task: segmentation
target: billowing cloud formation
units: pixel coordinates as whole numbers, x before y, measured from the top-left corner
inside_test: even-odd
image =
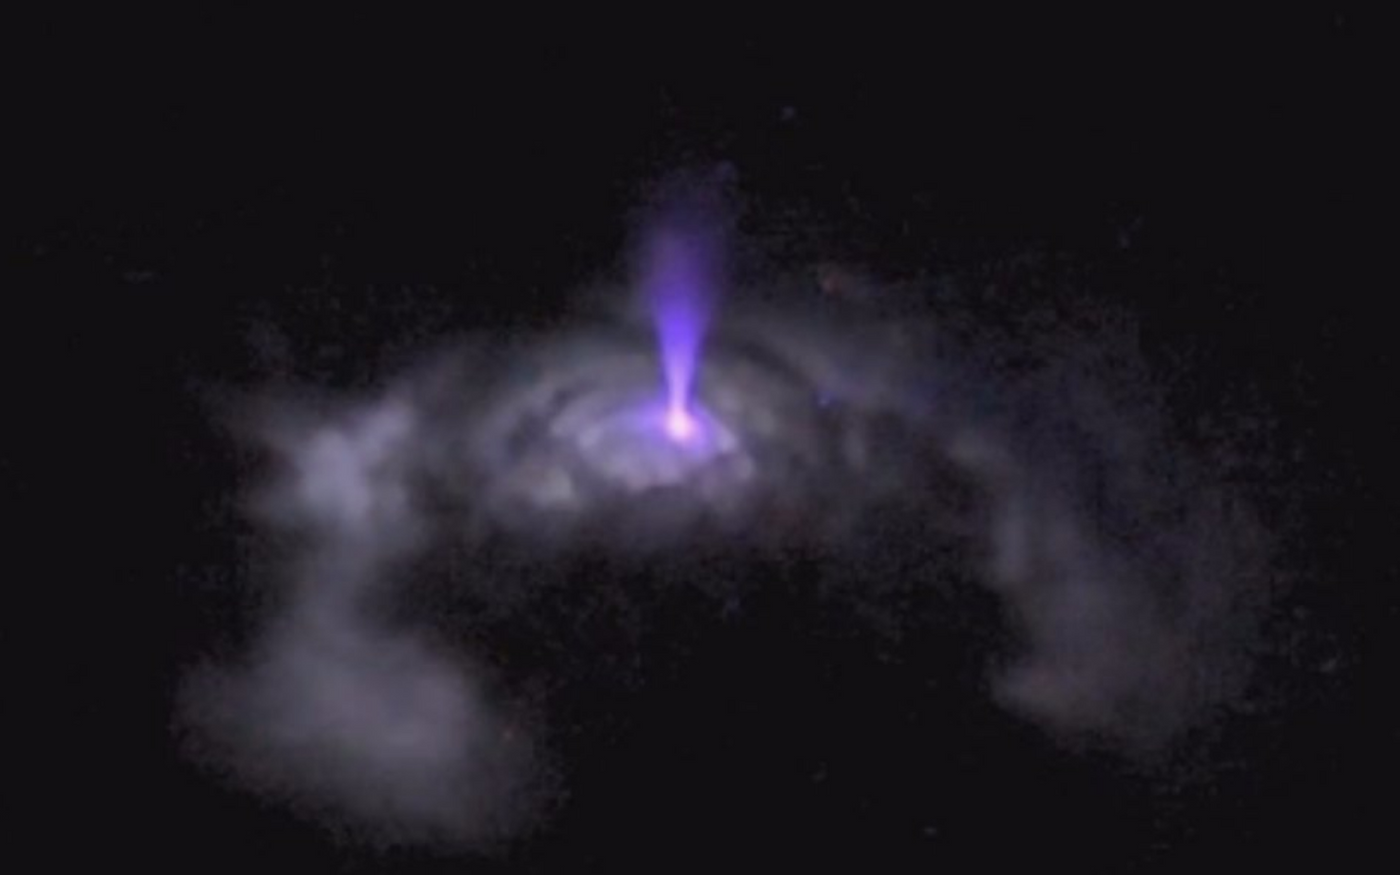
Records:
[[[1010,373],[991,351],[932,322],[863,315],[824,320],[780,307],[734,308],[714,327],[697,386],[698,432],[682,441],[664,427],[664,397],[645,320],[620,319],[526,342],[461,341],[369,397],[319,415],[295,403],[267,406],[259,432],[278,466],[253,505],[265,529],[290,542],[280,606],[245,661],[195,673],[185,710],[206,755],[231,764],[250,786],[355,823],[470,842],[518,824],[538,781],[523,725],[485,691],[474,666],[492,661],[430,623],[415,627],[394,606],[424,586],[473,592],[476,603],[527,612],[536,580],[570,581],[572,557],[602,552],[645,569],[649,561],[742,549],[747,557],[800,549],[845,565],[836,597],[877,602],[891,583],[943,587],[948,572],[917,541],[952,536],[966,544],[972,576],[1001,600],[1014,647],[987,663],[990,696],[1055,734],[1135,749],[1160,745],[1232,695],[1240,682],[1239,606],[1260,573],[1257,533],[1223,489],[1165,435],[1145,384],[1097,353],[1084,335],[1058,339],[1067,352]],[[723,588],[699,566],[681,579]],[[601,592],[607,581],[577,581]]]
[[[203,755],[228,763],[249,786],[335,821],[370,827],[383,838],[457,843],[486,841],[508,828],[523,810],[530,782],[528,743],[482,692],[463,655],[437,645],[419,632],[396,627],[375,607],[393,578],[391,568],[416,546],[423,530],[407,477],[422,436],[412,408],[391,399],[328,421],[291,426],[291,417],[265,422],[264,437],[277,454],[283,470],[254,503],[266,526],[295,536],[299,548],[287,562],[281,604],[255,648],[238,666],[206,667],[192,674],[184,698],[185,714]]]

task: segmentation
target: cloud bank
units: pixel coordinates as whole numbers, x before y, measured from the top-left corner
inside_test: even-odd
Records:
[[[747,555],[879,556],[866,582],[846,572],[834,597],[877,604],[892,584],[944,587],[947,571],[919,549],[920,532],[966,542],[972,576],[1001,602],[1013,648],[986,660],[987,695],[1061,740],[1133,751],[1160,749],[1239,693],[1246,672],[1247,607],[1263,580],[1264,538],[1241,502],[1168,434],[1147,375],[1112,338],[1052,327],[1038,338],[1042,355],[1030,365],[1004,366],[1012,342],[934,318],[851,310],[824,316],[785,300],[731,306],[713,328],[695,393],[706,418],[704,439],[679,446],[654,428],[659,369],[644,317],[601,320],[526,340],[463,339],[389,380],[374,394],[314,405],[287,395],[253,407],[254,437],[271,459],[270,471],[250,492],[249,513],[267,537],[285,545],[276,574],[277,601],[252,648],[240,658],[191,670],[181,708],[195,756],[224,767],[238,782],[330,821],[408,839],[477,844],[526,825],[543,781],[537,726],[487,683],[492,657],[439,625],[409,622],[395,606],[428,586],[465,591],[504,614],[529,610],[540,580],[594,587],[604,599],[606,581],[571,582],[571,564],[583,551],[602,552],[639,567],[742,547]],[[697,585],[724,588],[698,567],[690,575]],[[456,559],[434,565],[420,558],[442,554]]]

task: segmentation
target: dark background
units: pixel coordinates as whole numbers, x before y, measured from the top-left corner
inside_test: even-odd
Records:
[[[961,692],[905,704],[927,676],[881,660],[870,643],[791,593],[701,652],[686,677],[632,690],[621,736],[595,735],[571,752],[575,795],[548,830],[487,865],[548,871],[742,864],[746,845],[771,860],[886,869],[942,863],[1077,862],[1096,870],[1178,871],[1204,864],[1338,863],[1359,854],[1387,806],[1365,803],[1364,787],[1392,774],[1373,741],[1395,741],[1394,722],[1366,709],[1361,645],[1369,626],[1393,619],[1393,566],[1380,549],[1396,513],[1378,457],[1395,436],[1384,411],[1392,361],[1376,299],[1387,286],[1363,272],[1359,195],[1378,108],[1366,99],[1365,27],[1334,11],[1298,19],[938,21],[859,35],[845,22],[754,29],[688,12],[654,25],[554,22],[558,35],[490,23],[171,21],[36,22],[19,30],[9,86],[8,263],[11,433],[6,492],[42,536],[17,542],[11,641],[24,704],[11,712],[18,831],[54,859],[166,860],[207,871],[451,868],[450,861],[338,851],[294,817],[200,779],[171,752],[165,723],[176,668],[234,605],[206,601],[197,582],[240,556],[228,496],[241,473],[210,421],[207,400],[221,389],[285,377],[339,388],[363,385],[396,357],[451,329],[548,324],[580,282],[616,272],[633,211],[652,182],[679,167],[731,164],[745,209],[740,223],[777,266],[798,271],[832,260],[897,278],[952,274],[1014,312],[1014,294],[1099,296],[1136,313],[1184,434],[1224,411],[1244,416],[1254,457],[1237,476],[1290,527],[1283,562],[1293,587],[1267,619],[1272,638],[1257,702],[1213,731],[1210,780],[1143,781],[1107,757],[1072,757]]]

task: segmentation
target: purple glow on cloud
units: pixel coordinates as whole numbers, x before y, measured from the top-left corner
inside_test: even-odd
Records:
[[[666,415],[666,428],[669,435],[676,441],[686,441],[694,435],[697,427],[694,418],[684,405],[673,405],[668,405],[668,411]]]
[[[713,298],[715,245],[703,232],[684,226],[662,226],[651,240],[645,286],[651,305],[657,333],[666,392],[667,432],[677,440],[684,440],[694,429],[691,407],[699,361]]]

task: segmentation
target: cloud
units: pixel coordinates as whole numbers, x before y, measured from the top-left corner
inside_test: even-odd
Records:
[[[648,332],[637,324],[595,324],[509,348],[478,337],[430,358],[373,398],[348,399],[334,411],[290,401],[265,406],[255,430],[274,462],[250,509],[266,535],[291,545],[274,574],[282,591],[249,654],[190,672],[182,712],[196,758],[228,768],[235,780],[329,821],[377,835],[477,844],[528,824],[546,782],[533,726],[485,686],[491,653],[479,653],[425,608],[408,622],[396,607],[428,590],[467,591],[505,613],[533,610],[535,579],[570,582],[571,545],[631,558],[723,549],[731,542],[775,556],[796,545],[840,562],[844,553],[883,557],[864,579],[847,573],[838,592],[874,616],[892,583],[938,587],[945,571],[908,532],[945,528],[975,544],[973,577],[1002,602],[1014,647],[987,665],[990,696],[1070,744],[1087,740],[1125,750],[1156,750],[1239,693],[1244,675],[1248,618],[1240,609],[1262,575],[1263,535],[1206,465],[1169,440],[1149,376],[1095,350],[1112,346],[1090,332],[1055,335],[1052,354],[1032,367],[1004,368],[1011,340],[975,330],[956,341],[933,322],[865,316],[830,320],[778,305],[731,307],[709,346],[698,389],[701,406],[723,427],[723,439],[685,450],[646,445],[633,404],[658,388]],[[511,563],[491,559],[501,542],[518,546]],[[446,551],[457,560],[440,566],[418,560]],[[723,589],[697,566],[687,579]],[[589,579],[590,592],[607,599],[608,581]]]
[[[349,826],[353,833],[384,839],[478,844],[501,835],[526,814],[535,774],[527,731],[486,695],[467,660],[418,631],[397,627],[383,610],[383,588],[393,580],[393,564],[426,535],[428,524],[414,508],[409,476],[422,435],[411,410],[399,400],[385,397],[340,420],[297,428],[300,417],[272,415],[261,432],[277,456],[278,476],[257,496],[255,513],[269,529],[294,536],[296,547],[280,574],[285,589],[252,652],[234,664],[207,665],[190,673],[183,691],[181,719],[196,757],[231,772],[240,784],[274,796],[329,823]]]

